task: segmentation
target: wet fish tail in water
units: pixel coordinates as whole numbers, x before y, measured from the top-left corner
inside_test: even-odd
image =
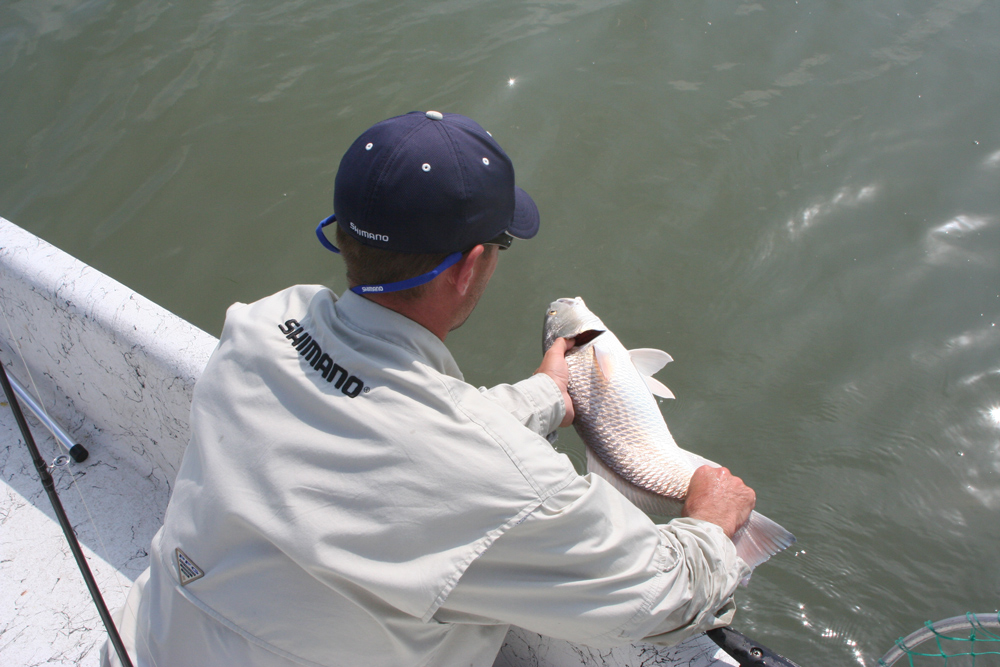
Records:
[[[546,351],[558,337],[575,338],[576,345],[566,358],[569,369],[569,391],[576,413],[574,426],[585,444],[589,471],[606,479],[645,513],[661,516],[679,516],[693,471],[702,465],[719,465],[676,446],[654,397],[673,398],[673,393],[652,376],[672,359],[663,351],[651,349],[626,350],[611,331],[588,309],[581,298],[556,300],[550,306],[545,319],[543,346]],[[753,568],[793,543],[794,536],[775,522],[755,511],[732,538],[739,556]]]

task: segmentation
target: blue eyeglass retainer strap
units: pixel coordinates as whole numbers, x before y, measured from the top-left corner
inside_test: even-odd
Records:
[[[340,254],[340,250],[329,241],[322,230],[331,223],[336,222],[336,215],[331,215],[320,222],[316,228],[316,234],[321,244],[327,249],[337,254]]]
[[[462,252],[454,252],[446,257],[443,262],[429,272],[401,281],[386,284],[366,285],[359,285],[354,287],[350,290],[359,295],[374,293],[386,293],[400,291],[428,283],[460,260],[463,254]],[[339,249],[330,242],[325,235],[323,228],[336,221],[336,216],[332,215],[318,223],[316,230],[316,235],[323,246],[334,253],[341,254]]]

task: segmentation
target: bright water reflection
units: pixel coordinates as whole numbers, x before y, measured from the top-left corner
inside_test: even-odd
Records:
[[[898,638],[930,619],[998,608],[1000,521],[1000,225],[1000,6],[978,0],[888,0],[876,3],[800,2],[422,2],[292,0],[267,6],[236,0],[190,3],[25,0],[0,6],[0,213],[217,334],[226,304],[255,299],[294,282],[323,282],[341,290],[340,265],[316,244],[310,229],[328,213],[338,157],[360,131],[378,119],[419,108],[468,113],[493,132],[515,161],[519,184],[533,194],[543,214],[543,233],[506,254],[478,312],[450,341],[467,377],[483,385],[524,376],[538,363],[541,314],[553,297],[582,295],[627,346],[664,348],[677,359],[660,376],[679,398],[661,405],[679,443],[729,466],[758,490],[760,509],[795,532],[800,543],[759,570],[740,600],[738,627],[803,664],[870,664]],[[578,440],[568,432],[559,443],[582,468]]]

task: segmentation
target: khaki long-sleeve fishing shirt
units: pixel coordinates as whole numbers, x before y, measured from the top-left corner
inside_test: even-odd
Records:
[[[564,406],[556,384],[544,374],[488,390],[467,385],[443,342],[414,321],[349,292],[340,298],[321,286],[296,286],[252,304],[231,306],[218,346],[194,392],[191,442],[183,459],[162,528],[153,539],[150,569],[133,588],[124,622],[139,665],[161,667],[180,665],[270,667],[297,665],[442,666],[491,665],[510,624],[599,648],[648,638],[665,644],[728,622],[733,617],[732,591],[748,571],[719,527],[689,518],[657,526],[599,477],[578,475],[567,457],[555,451],[545,437],[563,420]]]

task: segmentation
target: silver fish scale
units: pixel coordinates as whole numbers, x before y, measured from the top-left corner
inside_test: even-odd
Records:
[[[569,393],[573,401],[576,414],[574,425],[581,438],[605,464],[621,477],[636,486],[678,500],[685,498],[694,468],[674,441],[655,401],[624,347],[610,331],[605,331],[593,342],[572,351],[566,357],[569,373]],[[611,379],[605,380],[597,364],[593,347],[599,340],[603,349],[611,350],[614,369]]]

